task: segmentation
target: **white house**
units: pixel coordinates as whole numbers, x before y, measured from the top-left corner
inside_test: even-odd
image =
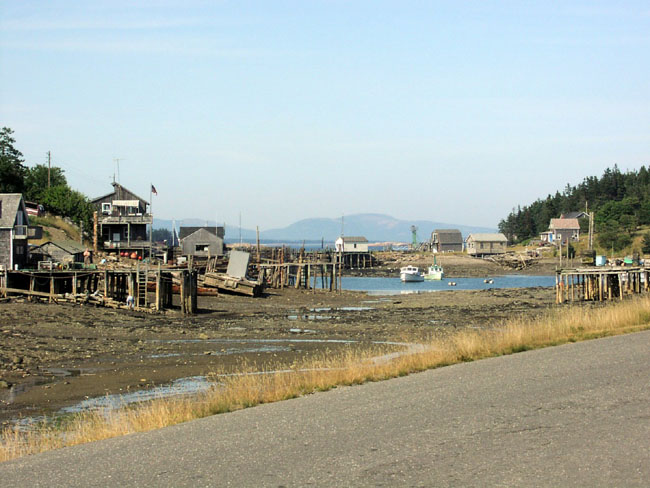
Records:
[[[352,253],[358,252],[359,253],[368,253],[368,241],[365,237],[359,236],[340,236],[335,242],[335,248],[337,252]]]

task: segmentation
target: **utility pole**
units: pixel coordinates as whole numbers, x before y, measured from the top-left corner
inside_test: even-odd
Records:
[[[50,188],[51,184],[51,151],[49,151],[47,152],[48,160],[48,189]]]
[[[593,250],[594,227],[594,212],[590,212],[592,213],[589,213],[589,234],[588,238],[589,250]]]

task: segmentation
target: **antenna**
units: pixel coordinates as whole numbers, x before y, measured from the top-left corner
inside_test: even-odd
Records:
[[[115,169],[113,177],[113,181],[115,184],[115,173],[117,173],[117,183],[120,184],[120,167],[119,165],[120,161],[126,159],[124,158],[114,158],[115,165]]]
[[[344,235],[344,213],[341,218],[341,237],[345,236]]]

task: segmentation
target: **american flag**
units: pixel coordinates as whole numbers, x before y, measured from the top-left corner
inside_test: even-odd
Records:
[[[154,185],[152,183],[151,185],[151,192],[155,195],[157,195],[158,194],[156,189]]]

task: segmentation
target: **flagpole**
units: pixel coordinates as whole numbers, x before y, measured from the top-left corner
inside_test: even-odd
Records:
[[[153,228],[153,198],[152,200],[153,194],[153,186],[154,185],[150,184],[150,214],[151,218],[150,231],[150,246],[149,263],[153,265],[153,254],[152,252],[153,248],[152,244]]]

